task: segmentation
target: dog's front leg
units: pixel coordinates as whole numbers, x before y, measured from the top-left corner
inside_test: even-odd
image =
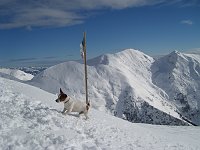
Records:
[[[73,102],[67,111],[66,115],[67,114],[70,114],[72,112],[74,105],[74,104]]]
[[[67,110],[65,107],[62,112],[62,114],[65,114]]]
[[[85,112],[84,114],[86,118],[86,120],[89,119],[88,114],[88,112]]]
[[[66,114],[70,114],[72,111],[73,107],[72,107],[68,110],[67,110]]]

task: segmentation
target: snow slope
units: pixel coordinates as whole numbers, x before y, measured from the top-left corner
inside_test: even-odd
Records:
[[[152,77],[151,67],[154,61],[152,57],[146,55],[138,50],[128,49],[115,54],[106,54],[90,60],[88,60],[88,76],[89,98],[92,102],[92,106],[97,109],[103,111],[110,113],[133,122],[139,122],[155,124],[187,125],[181,118],[177,111],[176,107],[166,100],[168,96],[162,89],[153,84]],[[84,73],[83,64],[74,61],[70,61],[49,68],[33,78],[30,83],[31,84],[52,93],[57,93],[60,87],[64,89],[65,92],[71,96],[73,96],[77,99],[84,100]]]
[[[11,78],[14,79],[15,78],[20,80],[25,81],[31,80],[34,76],[30,74],[29,74],[17,69],[12,69],[0,68],[0,75],[3,76],[7,76],[7,78]]]
[[[164,126],[141,124],[134,124],[126,121],[103,113],[92,109],[89,115],[90,119],[86,120],[82,117],[79,118],[74,115],[64,116],[59,112],[62,110],[62,106],[54,101],[56,96],[35,87],[0,77],[0,131],[0,146],[2,150],[12,149],[19,150],[35,150],[33,149],[41,150],[46,149],[50,150],[67,149],[96,149],[115,150],[119,149],[124,150],[132,149],[137,150],[156,149],[161,150],[166,149],[181,150],[186,149],[195,150],[200,149],[199,141],[200,135],[200,128],[191,126]]]

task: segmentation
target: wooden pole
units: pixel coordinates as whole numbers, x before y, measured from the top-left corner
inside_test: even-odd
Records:
[[[84,58],[84,63],[85,77],[85,85],[86,99],[86,103],[87,105],[89,101],[88,100],[88,89],[87,78],[88,80],[87,73],[87,63],[86,59],[87,61],[86,56],[86,32],[84,32],[83,46]]]

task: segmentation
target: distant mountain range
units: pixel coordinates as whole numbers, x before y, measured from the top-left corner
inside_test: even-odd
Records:
[[[1,68],[0,69],[0,77],[2,77],[14,80],[19,80],[24,81],[31,80],[34,76],[32,74],[26,73],[23,71],[16,69]]]

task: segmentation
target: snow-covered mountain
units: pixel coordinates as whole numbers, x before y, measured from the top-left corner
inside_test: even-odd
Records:
[[[179,105],[173,101],[171,94],[162,86],[167,86],[168,83],[162,78],[158,78],[157,74],[159,73],[157,68],[162,68],[166,71],[164,75],[169,74],[170,70],[166,70],[165,67],[171,64],[166,64],[162,61],[163,57],[157,60],[155,60],[151,57],[139,51],[131,49],[126,50],[113,54],[106,54],[90,60],[88,60],[88,72],[89,98],[92,102],[92,106],[97,109],[128,120],[132,122],[138,122],[156,124],[184,125],[188,124],[185,120],[190,120],[191,118],[181,112]],[[30,83],[47,91],[53,93],[58,93],[60,86],[69,95],[81,100],[84,100],[84,73],[83,64],[74,61],[70,61],[49,68],[33,78]],[[179,81],[175,82],[174,83],[179,87]],[[192,119],[195,123],[199,124],[196,119]],[[173,62],[177,60],[172,57]],[[160,73],[162,73],[161,69]]]
[[[153,79],[153,83],[162,89],[166,92],[168,96],[168,100],[172,103],[177,107],[180,114],[191,120],[195,123],[200,125],[200,55],[198,54],[191,54],[181,53],[177,51],[174,51],[168,55],[161,58],[154,62],[152,66],[152,70],[153,74],[152,79]]]
[[[16,79],[20,80],[25,81],[31,80],[34,76],[30,74],[26,73],[23,71],[16,69],[12,69],[0,68],[0,76],[4,76],[4,77],[12,79]]]
[[[161,150],[165,149],[172,150],[192,149],[195,150],[200,149],[199,141],[200,135],[200,128],[191,126],[165,126],[129,123],[131,122],[123,120],[93,109],[89,113],[90,120],[85,120],[83,116],[79,118],[74,114],[65,116],[60,113],[63,108],[62,104],[59,104],[55,102],[56,95],[51,94],[40,89],[26,84],[0,77],[0,146],[0,150],[6,150],[10,149],[19,150],[38,150],[49,149],[53,150],[68,149],[94,149],[98,150],[102,149],[107,150],[127,150],[131,149],[138,150],[156,149]]]

